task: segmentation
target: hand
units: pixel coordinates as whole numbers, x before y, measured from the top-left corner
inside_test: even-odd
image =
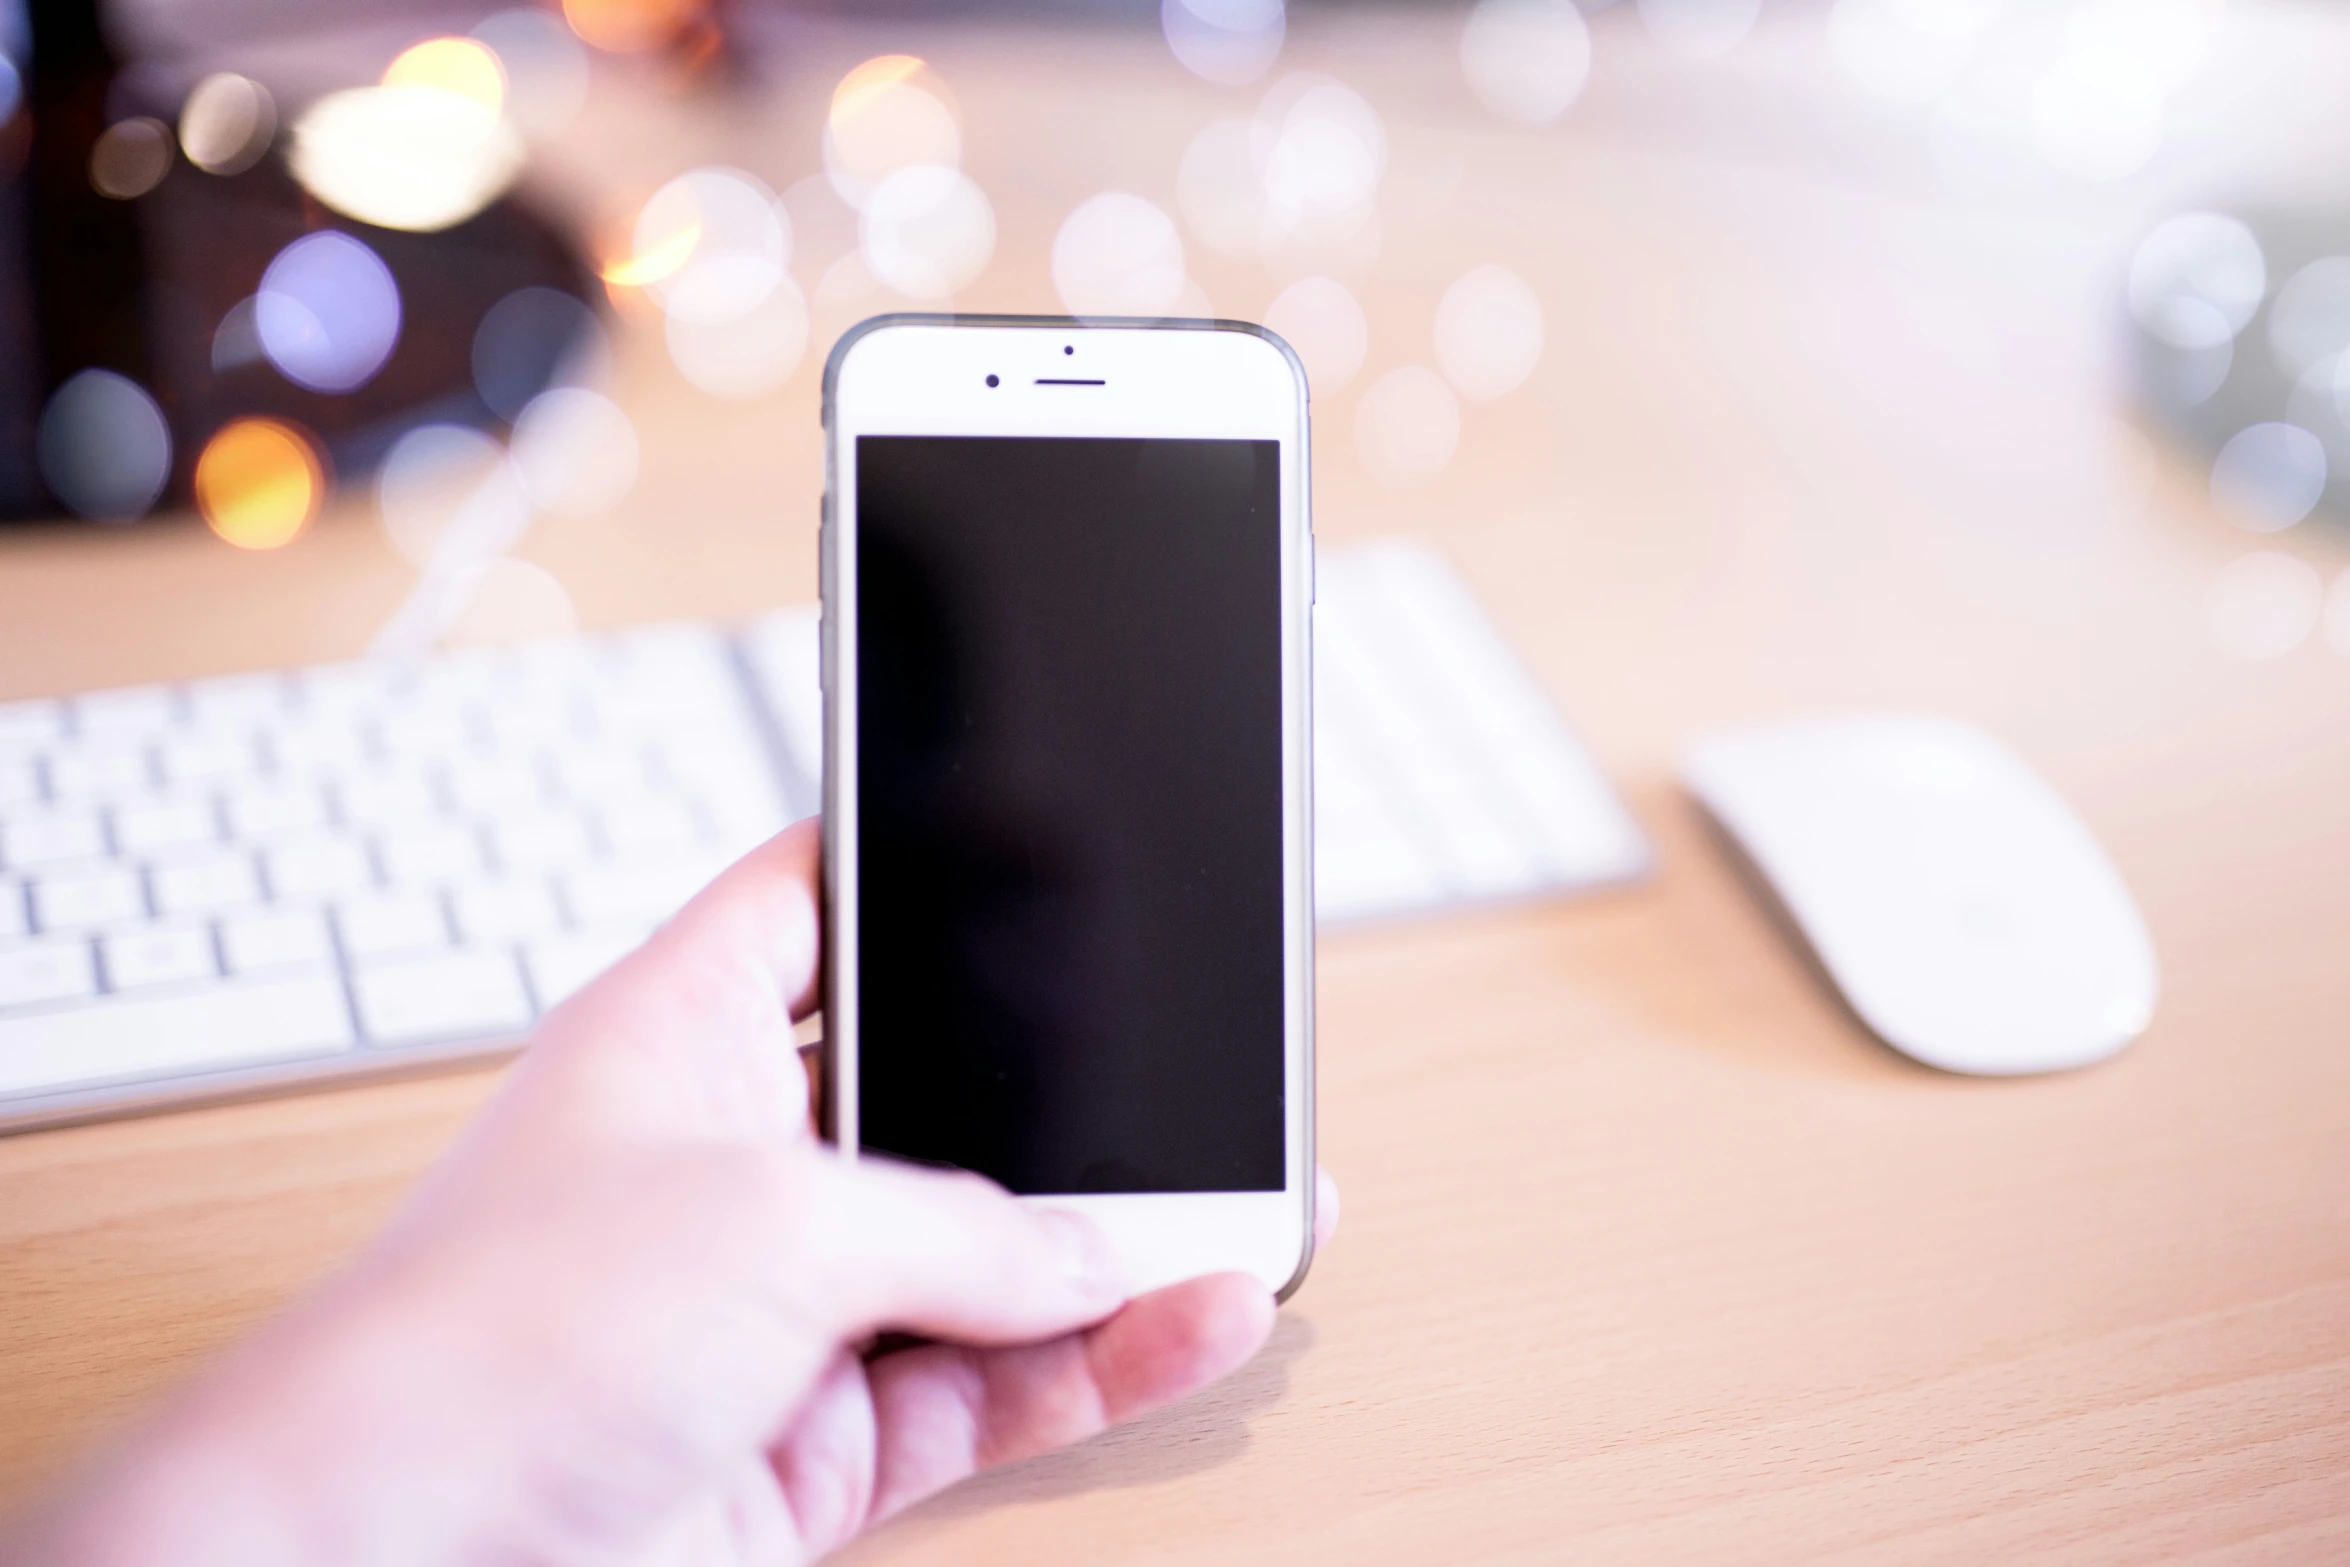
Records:
[[[1249,1359],[1270,1331],[1274,1305],[1261,1285],[1240,1274],[1201,1278],[1128,1302],[1102,1236],[1082,1218],[1026,1208],[980,1179],[836,1158],[814,1141],[790,1020],[812,1008],[818,963],[817,835],[804,823],[739,863],[635,953],[552,1015],[490,1105],[381,1238],[349,1269],[212,1370],[49,1508],[0,1558],[59,1563],[287,1564],[548,1561],[625,1564],[806,1562],[980,1467],[1052,1449],[1199,1388]],[[939,1341],[869,1360],[863,1349],[885,1329]],[[1322,1235],[1336,1219],[1335,1191],[1321,1178]]]

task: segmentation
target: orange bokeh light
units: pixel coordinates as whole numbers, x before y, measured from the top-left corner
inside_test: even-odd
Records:
[[[311,441],[294,426],[269,418],[242,418],[223,426],[206,444],[195,467],[194,486],[198,507],[211,529],[227,543],[248,550],[273,550],[290,542],[303,531],[318,511],[326,489],[324,467]]]
[[[677,37],[703,16],[707,0],[562,0],[564,18],[579,37],[593,47],[613,53],[637,53],[661,47]]]

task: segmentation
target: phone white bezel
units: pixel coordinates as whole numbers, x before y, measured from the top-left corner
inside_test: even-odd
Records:
[[[1213,1271],[1249,1271],[1285,1299],[1302,1280],[1311,1258],[1314,1190],[1313,950],[1310,618],[1313,578],[1306,381],[1289,346],[1257,326],[1226,322],[1090,322],[1041,317],[885,316],[858,325],[834,347],[825,376],[826,476],[822,544],[827,959],[825,976],[826,1122],[844,1158],[858,1158],[858,1037],[853,976],[858,962],[855,767],[855,442],[865,434],[1229,438],[1280,442],[1285,1011],[1285,1188],[1278,1192],[1048,1195],[1023,1200],[1087,1213],[1108,1231],[1138,1291]]]

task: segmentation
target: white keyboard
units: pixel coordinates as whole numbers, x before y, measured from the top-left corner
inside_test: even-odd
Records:
[[[499,1054],[518,1044],[536,1018],[632,947],[726,863],[818,804],[821,742],[814,608],[773,612],[737,636],[690,624],[439,656],[418,665],[359,662],[0,705],[0,1130]],[[1397,542],[1329,552],[1321,563],[1316,625],[1317,905],[1323,922],[1409,915],[1467,901],[1553,894],[1637,876],[1648,855],[1638,829],[1436,553]]]

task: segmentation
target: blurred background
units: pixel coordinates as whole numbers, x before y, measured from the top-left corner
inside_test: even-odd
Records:
[[[2294,1527],[2340,1497],[2337,1368],[2348,857],[2338,826],[2350,780],[2350,3],[2315,0],[1537,0],[1345,5],[1252,0],[389,2],[343,0],[0,1],[0,699],[688,616],[732,620],[815,597],[822,359],[849,324],[887,309],[1206,314],[1268,321],[1298,346],[1313,379],[1315,522],[1323,546],[1404,534],[1439,549],[1623,793],[1661,866],[1639,891],[1331,936],[1318,946],[1318,1148],[1347,1185],[1349,1229],[1235,1404],[1209,1404],[969,1494],[1055,1503],[937,1514],[953,1560],[1032,1561],[1072,1537],[1162,1560],[1196,1529],[1221,1559],[1473,1555],[1555,1556],[1564,1527],[1641,1558],[1844,1548],[1879,1556],[1905,1508],[1931,1545],[2136,1528],[2144,1556]],[[1688,738],[1724,721],[1874,705],[1938,710],[1985,724],[2077,802],[2147,912],[2165,968],[2157,1030],[2117,1066],[2007,1089],[1923,1080],[1866,1043],[1747,900],[1672,776]],[[12,1426],[0,1430],[0,1488],[57,1467],[58,1429],[124,1407],[347,1252],[487,1090],[478,1076],[9,1142]],[[1234,1409],[1271,1412],[1250,1464]]]
[[[2179,628],[2228,659],[2275,659],[2324,634],[2350,652],[2350,585],[2334,587],[2329,544],[2287,549],[2350,510],[2350,12],[2315,0],[1482,0],[1471,6],[1216,0],[577,1],[506,8],[349,0],[1,0],[0,509],[54,541],[62,526],[180,530],[178,560],[252,623],[305,629],[214,643],[225,663],[689,613],[722,615],[810,594],[820,365],[846,325],[892,309],[1227,316],[1266,321],[1298,345],[1313,380],[1323,530],[1442,532],[1455,517],[1562,539],[1548,587],[1599,625],[1658,622],[1721,588],[1757,609],[1832,582],[1854,548],[1907,561],[1920,589],[1976,616],[2087,617],[2083,598],[2129,590],[2109,535],[2170,513],[2202,566]],[[1900,647],[1922,601],[1878,588],[1841,637]],[[219,562],[334,549],[349,571]]]

